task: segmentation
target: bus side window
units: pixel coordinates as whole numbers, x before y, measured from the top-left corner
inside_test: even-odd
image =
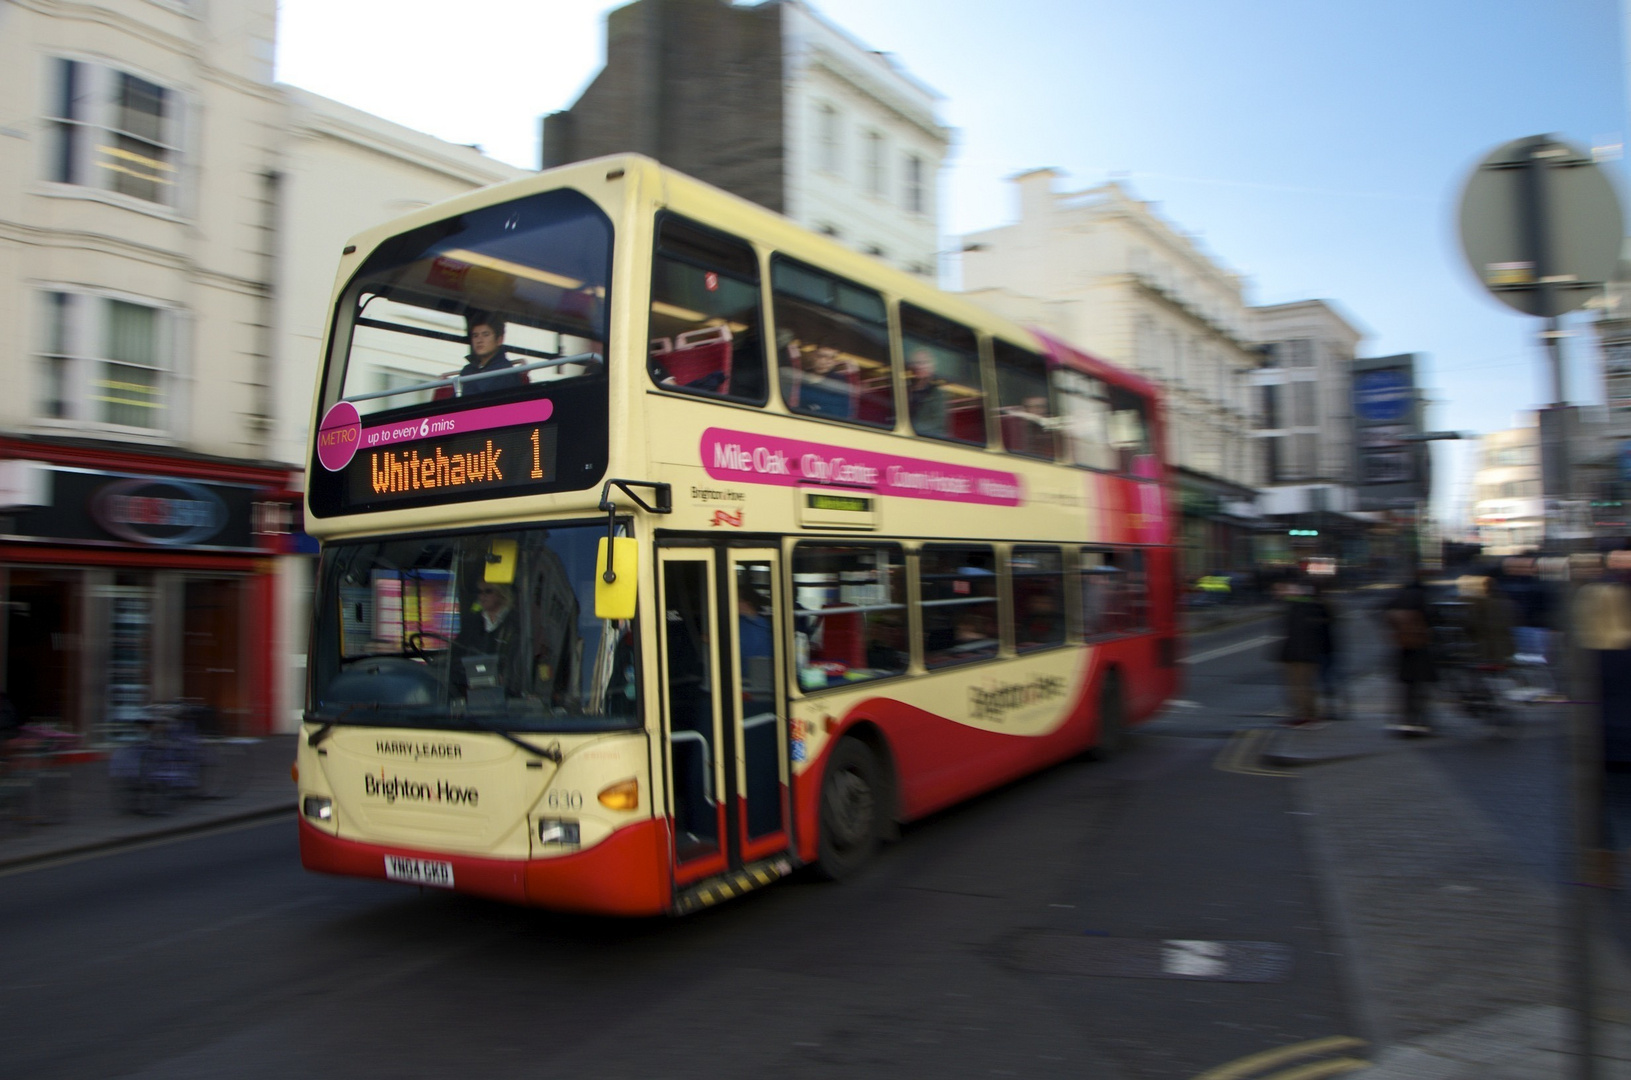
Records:
[[[1011,453],[1051,460],[1055,459],[1058,419],[1051,403],[1045,361],[1040,355],[993,338],[1001,432],[1004,448]]]
[[[897,545],[843,545],[801,542],[795,550],[793,565],[795,592],[795,658],[799,687],[806,692],[904,673],[910,661],[903,552]]]
[[[773,310],[776,329],[776,354],[783,400],[794,413],[893,428],[895,415],[886,305],[879,293],[778,255],[772,262]]]
[[[1093,469],[1108,470],[1115,466],[1109,431],[1110,408],[1105,383],[1084,373],[1065,368],[1055,368],[1051,376],[1065,445],[1066,459],[1073,464]]]
[[[903,302],[900,311],[909,405],[913,429],[918,435],[982,446],[987,445],[984,410],[985,392],[979,363],[977,338],[971,329]]]
[[[997,584],[993,550],[983,546],[974,547],[929,545],[924,548],[919,557],[924,660],[927,667],[936,668],[996,657],[1000,645]]]
[[[1065,605],[1065,586],[1061,553],[1057,548],[1019,547],[1014,549],[1010,562],[1014,605],[1015,646],[1022,652],[1064,644],[1066,634]]]
[[[653,382],[665,389],[706,394],[759,405],[766,400],[758,260],[752,248],[740,240],[667,213],[659,221],[653,266],[648,334],[648,366]]]
[[[1111,386],[1109,396],[1110,413],[1108,419],[1109,444],[1114,453],[1116,470],[1121,473],[1146,479],[1158,479],[1158,474],[1149,425],[1149,409],[1147,400],[1134,392]]]
[[[1148,624],[1148,594],[1143,552],[1136,549],[1118,549],[1102,550],[1082,549],[1079,561],[1083,636],[1088,640],[1147,629]]]

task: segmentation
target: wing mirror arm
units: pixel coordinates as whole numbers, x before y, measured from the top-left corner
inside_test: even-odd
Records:
[[[656,514],[672,514],[672,502],[671,487],[668,483],[618,479],[607,479],[603,486],[599,509],[607,512],[607,549],[605,569],[601,578],[608,586],[616,581],[617,577],[613,563],[613,556],[616,521],[616,508],[610,497],[612,488],[616,487],[632,502],[647,513]],[[635,488],[651,489],[653,502],[649,503],[636,492]]]

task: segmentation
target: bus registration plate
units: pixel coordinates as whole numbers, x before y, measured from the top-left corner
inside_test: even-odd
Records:
[[[448,862],[414,859],[385,854],[384,861],[387,879],[450,889],[454,887],[453,866]]]

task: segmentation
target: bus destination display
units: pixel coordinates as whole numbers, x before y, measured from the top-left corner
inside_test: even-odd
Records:
[[[556,478],[556,427],[533,424],[507,428],[479,431],[358,452],[346,468],[346,486],[350,503],[375,505],[436,495],[458,496],[470,493],[496,493],[500,489],[550,483]]]

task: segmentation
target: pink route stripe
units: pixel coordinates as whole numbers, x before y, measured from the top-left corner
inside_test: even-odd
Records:
[[[549,398],[490,406],[366,428],[362,431],[361,444],[363,448],[376,448],[417,439],[453,435],[546,421],[552,416],[553,403]]]
[[[701,436],[700,453],[706,473],[716,480],[783,486],[818,485],[858,488],[884,495],[997,506],[1017,506],[1023,502],[1023,481],[1017,474],[763,435],[710,427]]]

